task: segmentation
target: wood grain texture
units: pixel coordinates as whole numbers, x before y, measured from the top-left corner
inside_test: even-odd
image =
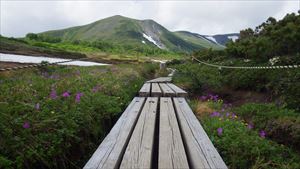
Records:
[[[162,91],[164,97],[165,96],[174,97],[175,96],[175,92],[165,83],[159,83],[159,85]]]
[[[123,155],[131,135],[140,113],[144,104],[145,98],[139,97],[135,97],[121,116],[109,133],[105,138],[89,160],[84,167],[84,169],[88,169],[105,168],[103,169],[112,168],[118,168],[120,164]]]
[[[162,96],[162,92],[158,84],[159,83],[152,83],[151,96],[154,97],[158,97]]]
[[[189,168],[189,167],[182,140],[180,132],[175,113],[172,101],[173,100],[169,97],[164,97],[160,98],[160,112],[159,145],[159,153],[158,168],[164,169],[167,168]]]
[[[139,96],[142,97],[146,97],[150,96],[151,87],[151,83],[145,83],[142,87],[139,92]]]
[[[151,168],[152,160],[153,146],[154,140],[155,124],[157,112],[158,98],[156,97],[148,97],[146,101],[143,109],[137,123],[125,152],[120,168]]]
[[[172,77],[160,77],[152,80],[146,81],[149,83],[154,83],[167,82],[171,82],[172,81]]]
[[[184,144],[186,149],[187,156],[189,160],[190,168],[210,168],[227,169],[226,165],[212,143],[204,130],[199,121],[194,114],[184,98],[173,98],[176,112],[183,139]]]
[[[187,92],[183,90],[177,86],[171,83],[167,83],[167,84],[175,93],[177,97],[187,97]]]

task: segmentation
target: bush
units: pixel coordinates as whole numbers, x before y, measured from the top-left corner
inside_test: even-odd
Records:
[[[242,117],[250,123],[253,123],[255,128],[262,129],[266,131],[266,136],[279,143],[284,144],[293,148],[300,151],[299,144],[300,146],[300,118],[299,114],[295,111],[288,109],[278,107],[272,104],[246,104],[242,106],[234,109],[236,113]]]
[[[125,108],[130,102],[146,79],[141,74],[151,75],[147,70],[154,71],[151,69],[144,70],[142,64],[131,66],[128,65],[91,67],[50,66],[46,69],[36,70],[22,70],[6,74],[0,74],[0,89],[1,93],[0,98],[0,168],[75,168],[82,167],[99,145],[101,141]]]
[[[193,64],[188,63],[175,66],[174,67],[176,70],[175,76],[173,78],[174,82],[182,86],[186,89],[192,92],[200,92],[208,88],[217,90],[221,86],[222,82],[222,78],[218,69],[213,68],[197,64]]]
[[[257,131],[247,128],[245,124],[240,121],[227,118],[220,119],[219,117],[212,117],[206,116],[201,118],[201,121],[207,134],[208,134],[210,138],[227,165],[232,169],[237,168],[299,168],[300,166],[299,160],[299,156],[288,148],[284,146],[276,144],[276,143],[260,137]],[[218,132],[218,128],[222,128],[222,133]]]

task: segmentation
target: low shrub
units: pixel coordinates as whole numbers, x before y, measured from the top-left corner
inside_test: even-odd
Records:
[[[263,135],[259,136],[259,133],[253,129],[249,129],[244,123],[236,119],[225,118],[205,116],[200,119],[207,133],[228,166],[233,169],[236,168],[300,168],[300,160],[299,156],[288,148],[284,146],[263,138],[262,139]]]
[[[284,144],[293,148],[300,151],[299,144],[300,146],[300,118],[299,113],[293,110],[288,109],[279,107],[272,104],[256,104],[252,103],[250,104],[246,104],[234,109],[235,112],[250,123],[254,124],[254,128],[262,129],[266,131],[266,136],[279,143]]]
[[[87,67],[50,66],[44,69],[32,69],[22,70],[5,74],[0,74],[0,139],[0,168],[81,168],[96,149],[122,112],[130,102],[144,82],[146,78],[142,75],[153,76],[153,68],[143,69],[144,64],[131,66],[129,65]]]
[[[199,118],[206,132],[229,168],[290,168],[292,169],[300,167],[300,156],[289,148],[268,139],[270,130],[258,128],[257,127],[253,128],[253,124],[251,122],[247,122],[237,113],[230,112],[231,107],[230,104],[222,104],[222,100],[219,100],[215,94],[210,96],[204,96],[200,98],[202,103],[205,103],[217,111],[206,113],[199,113]],[[194,101],[192,105],[195,105]]]

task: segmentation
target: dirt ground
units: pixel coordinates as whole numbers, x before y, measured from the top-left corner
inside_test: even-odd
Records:
[[[19,66],[29,65],[31,64],[22,63],[8,62],[1,62],[0,60],[0,69],[3,68],[7,68]]]

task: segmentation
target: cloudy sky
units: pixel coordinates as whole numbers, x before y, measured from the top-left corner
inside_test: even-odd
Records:
[[[19,37],[25,36],[29,32],[37,33],[49,30],[66,28],[68,27],[86,24],[114,15],[121,15],[138,19],[153,19],[171,31],[182,30],[186,30],[202,34],[217,34],[237,32],[242,29],[250,27],[254,28],[271,16],[279,19],[287,14],[285,13],[298,12],[300,4],[299,0],[279,0],[273,1],[269,0],[231,1],[201,1],[143,1],[139,0],[133,1],[51,1],[16,1],[0,0],[1,11],[1,20],[0,31],[1,35]]]

